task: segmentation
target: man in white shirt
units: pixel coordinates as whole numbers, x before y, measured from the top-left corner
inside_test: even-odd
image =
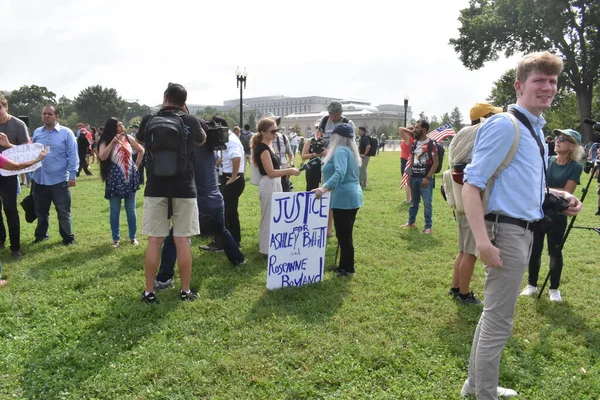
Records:
[[[219,180],[221,192],[224,198],[225,216],[225,225],[240,247],[241,243],[241,231],[238,210],[239,197],[241,196],[245,188],[244,171],[245,167],[244,156],[244,149],[239,137],[241,132],[239,127],[235,126],[233,132],[229,131],[229,139],[227,144],[227,148],[223,151],[221,163],[223,172]]]
[[[277,132],[275,140],[273,140],[271,144],[275,151],[276,155],[280,161],[280,165],[281,169],[288,168],[288,166],[293,167],[295,162],[294,157],[294,153],[292,150],[291,145],[289,140],[286,136],[279,132]],[[283,192],[287,192],[291,191],[289,176],[283,176],[282,179],[282,186]]]

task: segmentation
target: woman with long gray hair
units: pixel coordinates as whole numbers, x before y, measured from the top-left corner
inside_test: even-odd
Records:
[[[322,171],[324,183],[322,187],[312,190],[319,199],[325,192],[331,192],[330,206],[332,210],[336,236],[340,247],[340,258],[338,267],[333,268],[339,277],[351,276],[355,274],[353,236],[353,227],[358,209],[363,205],[362,191],[359,184],[359,169],[361,161],[357,145],[354,139],[354,130],[352,125],[344,123],[335,127],[332,133],[327,155],[324,160]]]

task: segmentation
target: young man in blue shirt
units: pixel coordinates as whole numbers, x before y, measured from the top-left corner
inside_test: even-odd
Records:
[[[464,206],[469,224],[475,238],[476,246],[486,270],[486,280],[484,286],[484,308],[474,336],[471,352],[468,377],[463,386],[461,396],[476,395],[477,399],[496,399],[500,397],[512,397],[518,395],[514,390],[498,387],[500,357],[503,349],[512,332],[514,312],[522,280],[528,266],[529,256],[533,240],[533,229],[538,229],[537,222],[544,217],[542,206],[546,184],[543,166],[547,164],[547,147],[543,144],[544,138],[542,130],[545,121],[541,115],[550,105],[557,92],[558,77],[563,67],[562,60],[549,52],[528,54],[518,63],[514,85],[517,95],[517,104],[509,106],[509,112],[514,113],[514,108],[527,119],[535,132],[531,133],[523,123],[519,122],[520,138],[516,155],[494,182],[485,211],[480,197],[488,181],[509,152],[515,134],[513,123],[507,115],[499,114],[488,119],[479,130],[475,141],[472,160],[465,170],[465,181],[462,193]],[[581,210],[581,202],[570,193],[551,189],[552,194],[568,199],[569,207],[564,213],[568,215],[576,215]]]

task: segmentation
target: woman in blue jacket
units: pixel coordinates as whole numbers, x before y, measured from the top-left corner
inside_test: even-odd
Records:
[[[344,123],[335,127],[332,133],[327,155],[324,160],[322,171],[324,183],[322,187],[313,190],[318,198],[327,192],[331,192],[330,205],[332,210],[336,235],[340,249],[340,264],[335,269],[340,277],[351,276],[355,273],[354,259],[353,228],[358,209],[363,205],[362,192],[359,183],[359,169],[361,161],[357,146],[354,137],[354,130],[352,126]]]

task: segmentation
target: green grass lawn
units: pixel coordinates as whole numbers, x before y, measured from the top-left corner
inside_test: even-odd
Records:
[[[422,207],[417,218],[418,230],[405,230],[399,226],[407,221],[408,206],[403,204],[404,192],[399,189],[399,152],[384,152],[369,162],[369,185],[355,225],[356,275],[353,279],[339,279],[328,273],[322,282],[307,287],[266,291],[266,262],[258,253],[257,239],[260,211],[256,186],[248,184],[240,202],[243,250],[248,258],[248,266],[234,270],[223,254],[202,253],[196,246],[210,240],[193,238],[193,287],[200,291],[197,302],[182,304],[173,288],[158,293],[160,304],[150,306],[140,303],[146,237],[139,235],[141,246],[133,247],[125,240],[121,248],[112,249],[108,215],[109,206],[94,163],[94,177],[81,177],[73,191],[74,232],[78,243],[74,248],[61,246],[55,211],[51,210],[50,240],[31,246],[34,226],[22,220],[23,261],[12,261],[8,248],[0,253],[8,285],[0,290],[0,398],[43,399],[456,399],[465,380],[471,340],[482,308],[460,306],[447,297],[457,243],[453,216],[436,187],[434,201],[434,234],[424,236]],[[574,230],[566,245],[562,285],[563,303],[551,303],[546,292],[542,298],[519,298],[514,331],[502,356],[500,384],[516,389],[523,399],[600,399],[600,393],[599,236],[592,231]],[[577,225],[598,226],[594,183]],[[479,263],[471,285],[476,294],[482,294],[483,269]],[[332,265],[336,241],[332,238],[327,249],[328,265]],[[138,191],[138,226],[141,222],[143,193]],[[304,175],[295,179],[296,191],[305,188]],[[126,240],[127,230],[123,209],[121,231]],[[540,275],[547,274],[547,256]]]

